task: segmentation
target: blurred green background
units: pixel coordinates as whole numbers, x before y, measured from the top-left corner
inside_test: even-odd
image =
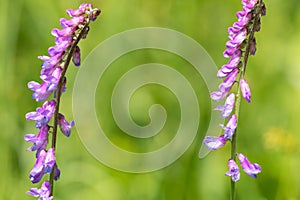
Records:
[[[246,153],[250,161],[259,163],[262,167],[263,171],[256,180],[242,173],[241,178],[237,185],[237,199],[254,200],[293,200],[300,199],[299,121],[300,117],[300,68],[299,64],[300,42],[300,0],[272,0],[267,2],[267,17],[262,18],[262,29],[257,35],[257,55],[250,58],[246,76],[253,95],[251,104],[242,103],[238,135],[238,151]],[[199,84],[197,95],[201,102],[201,125],[195,141],[185,154],[172,165],[155,172],[143,174],[130,174],[116,171],[105,166],[92,157],[82,144],[74,128],[70,139],[59,134],[57,148],[57,160],[62,173],[59,181],[55,183],[55,199],[118,200],[192,200],[199,199],[212,200],[229,199],[230,178],[223,176],[227,169],[227,163],[230,153],[230,146],[209,154],[205,159],[198,159],[198,152],[208,124],[210,115],[208,94],[200,76],[193,76],[193,69],[174,55],[155,51],[147,50],[130,54],[113,64],[121,69],[106,74],[107,86],[100,95],[110,94],[115,80],[124,71],[142,63],[157,62],[166,64],[190,76],[190,81],[193,85]],[[40,187],[40,184],[34,185],[30,183],[28,176],[35,161],[33,153],[24,150],[30,145],[23,140],[23,136],[28,133],[36,133],[33,122],[26,121],[24,115],[42,104],[31,99],[31,92],[26,86],[28,81],[33,80],[39,81],[39,73],[41,62],[36,57],[47,53],[48,47],[53,45],[53,38],[50,34],[51,29],[59,26],[58,19],[66,16],[65,9],[78,7],[82,2],[75,1],[0,0],[0,71],[1,99],[0,125],[2,129],[0,136],[0,199],[35,199],[25,193],[30,187]],[[112,0],[108,1],[92,0],[94,6],[102,9],[101,17],[92,25],[88,38],[80,43],[83,60],[92,49],[102,41],[116,33],[133,28],[151,26],[165,27],[179,31],[198,41],[208,52],[219,67],[227,61],[222,55],[227,39],[227,28],[236,20],[235,13],[241,9],[240,1],[202,0]],[[154,103],[160,103],[165,106],[170,118],[164,130],[166,135],[162,144],[171,138],[178,125],[179,106],[174,96],[167,90],[158,86],[146,86],[136,93],[130,104],[133,117],[140,126],[149,123],[147,108]],[[105,127],[119,134],[111,136],[114,142],[129,149],[138,151],[142,149],[144,143],[124,137],[113,122],[108,105],[100,103],[97,107],[99,118],[105,120]],[[68,119],[72,119],[72,87],[78,68],[71,67],[67,74],[68,80],[67,91],[63,96],[62,111]]]

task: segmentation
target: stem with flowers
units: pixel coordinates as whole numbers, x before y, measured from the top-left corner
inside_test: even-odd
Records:
[[[206,136],[202,142],[211,150],[215,150],[220,148],[225,145],[227,141],[231,141],[231,156],[228,162],[229,171],[224,174],[231,177],[231,200],[236,199],[236,193],[235,184],[240,178],[240,171],[235,159],[237,157],[244,171],[251,177],[256,178],[257,174],[261,172],[261,168],[259,164],[255,163],[251,164],[247,157],[241,153],[237,153],[237,127],[239,119],[239,113],[242,96],[249,104],[251,101],[251,95],[250,88],[245,79],[245,74],[248,61],[249,55],[255,55],[256,51],[256,44],[255,33],[260,31],[261,17],[266,15],[266,8],[264,2],[261,0],[242,0],[243,10],[236,13],[238,20],[228,30],[230,40],[226,44],[226,49],[223,53],[224,57],[230,58],[229,62],[221,67],[217,74],[218,78],[225,78],[223,82],[219,85],[219,90],[211,93],[210,96],[214,101],[220,101],[226,97],[225,105],[218,106],[215,110],[221,110],[223,118],[227,119],[227,126],[221,125],[224,130],[223,134],[220,136]],[[235,83],[237,83],[237,88],[236,92],[231,92],[232,88]],[[231,116],[231,114],[234,109],[234,112]]]
[[[35,197],[39,197],[39,199],[52,200],[54,191],[54,180],[58,180],[60,176],[60,171],[57,164],[55,156],[57,133],[58,127],[65,136],[70,137],[71,129],[74,125],[74,121],[69,122],[65,119],[64,115],[60,113],[60,103],[62,94],[66,89],[66,79],[65,75],[72,58],[72,60],[75,66],[80,66],[80,49],[78,46],[79,41],[87,36],[90,22],[95,21],[100,13],[100,9],[96,8],[93,9],[91,4],[85,4],[80,5],[79,9],[76,10],[68,9],[67,13],[72,19],[68,20],[64,18],[60,18],[60,24],[63,29],[52,29],[51,34],[55,36],[55,46],[49,47],[48,52],[49,56],[39,56],[39,59],[43,60],[41,74],[42,84],[32,81],[28,83],[28,88],[34,91],[31,97],[38,102],[45,101],[42,107],[37,108],[35,112],[30,112],[26,114],[26,119],[35,121],[36,123],[35,127],[40,130],[38,134],[26,134],[24,138],[27,142],[31,142],[34,144],[27,149],[31,151],[36,151],[36,162],[29,176],[32,183],[36,183],[40,182],[44,174],[50,174],[49,180],[44,181],[40,189],[36,188],[31,188],[27,193]],[[48,143],[48,138],[51,132],[52,134],[52,141],[49,149],[47,149]],[[54,96],[54,99],[45,102],[53,92]],[[53,126],[49,125],[50,119],[53,119]]]

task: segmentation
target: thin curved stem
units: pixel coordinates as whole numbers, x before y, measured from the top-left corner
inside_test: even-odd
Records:
[[[86,23],[78,35],[71,45],[69,52],[67,53],[67,57],[64,63],[60,78],[57,86],[56,95],[56,99],[55,97],[56,102],[54,114],[54,122],[52,136],[52,141],[51,146],[55,151],[56,147],[57,134],[58,126],[59,114],[61,95],[62,95],[63,87],[65,76],[67,70],[71,60],[76,47],[82,37],[85,35],[90,21],[88,19]],[[51,191],[50,197],[51,196],[53,196],[54,190],[54,167],[53,167],[49,180],[51,187],[50,191]]]
[[[236,119],[236,123],[238,124],[239,115],[241,100],[241,91],[240,86],[239,84],[241,79],[244,78],[248,61],[249,56],[251,47],[251,43],[254,39],[254,35],[256,31],[256,26],[257,28],[260,18],[261,8],[260,4],[261,6],[262,1],[260,0],[259,0],[257,4],[258,6],[255,8],[254,13],[254,19],[251,30],[250,31],[248,41],[244,55],[242,63],[241,72],[238,81],[238,85],[236,95],[235,111]],[[235,133],[232,137],[231,144],[231,159],[235,160],[236,162],[237,146],[237,130],[236,128]],[[236,198],[236,194],[235,183],[232,179],[231,182],[231,200],[235,200]]]

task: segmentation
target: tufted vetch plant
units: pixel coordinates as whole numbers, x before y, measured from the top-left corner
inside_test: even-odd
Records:
[[[245,78],[245,75],[248,59],[250,55],[255,55],[256,51],[256,44],[255,33],[261,30],[261,16],[266,16],[266,8],[264,2],[261,0],[242,0],[243,10],[236,13],[238,21],[228,28],[229,40],[226,44],[226,49],[223,53],[223,57],[230,58],[229,61],[220,68],[217,74],[217,78],[225,78],[219,86],[218,90],[210,94],[211,99],[218,101],[226,98],[224,105],[218,106],[215,110],[221,111],[221,116],[227,120],[226,126],[221,125],[221,128],[224,129],[223,134],[219,136],[206,136],[203,141],[209,150],[215,150],[224,146],[227,142],[231,142],[231,156],[228,162],[228,171],[224,175],[231,177],[231,199],[235,199],[235,184],[240,178],[240,170],[236,160],[238,160],[244,172],[255,179],[257,174],[261,172],[261,168],[259,164],[255,163],[252,164],[245,155],[241,153],[237,153],[236,146],[237,128],[238,126],[240,105],[242,97],[249,103],[251,102],[251,96],[252,96],[249,85]]]
[[[71,133],[71,129],[74,125],[74,121],[68,122],[65,117],[60,111],[60,104],[62,93],[66,91],[66,72],[71,61],[76,66],[80,66],[80,49],[78,44],[81,39],[85,39],[88,33],[90,22],[96,20],[101,11],[97,8],[92,8],[92,4],[84,3],[76,10],[68,9],[67,12],[71,19],[60,18],[61,29],[55,28],[50,32],[55,38],[55,45],[48,49],[49,56],[39,56],[38,58],[43,61],[40,73],[41,83],[30,81],[28,84],[28,88],[33,91],[32,98],[38,102],[45,102],[34,111],[26,114],[26,119],[35,121],[35,128],[38,129],[37,134],[27,134],[23,137],[27,142],[31,142],[33,145],[26,150],[32,151],[36,151],[36,161],[29,175],[31,183],[38,183],[44,179],[40,189],[36,188],[31,188],[27,193],[42,200],[49,200],[53,199],[54,185],[54,181],[58,180],[61,175],[55,155],[58,128],[65,136],[69,137]],[[49,174],[48,181],[43,175]]]

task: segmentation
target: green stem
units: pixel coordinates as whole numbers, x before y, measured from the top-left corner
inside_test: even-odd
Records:
[[[63,88],[64,78],[65,80],[65,75],[71,60],[76,47],[82,37],[85,35],[90,21],[88,19],[86,23],[74,41],[71,45],[69,52],[67,53],[67,57],[64,63],[60,78],[57,86],[56,95],[56,102],[54,114],[54,122],[52,136],[52,142],[51,146],[55,151],[56,149],[56,143],[57,137],[58,123],[59,117],[58,119],[59,114],[60,102]],[[54,190],[54,167],[51,172],[49,180],[51,186],[50,193],[51,191],[50,196],[53,196]]]
[[[260,17],[262,0],[259,0],[255,9],[254,10],[254,19],[251,30],[250,31],[248,41],[244,55],[240,75],[238,79],[238,85],[236,95],[235,111],[236,119],[236,123],[238,124],[239,115],[241,100],[241,91],[239,83],[240,83],[241,78],[244,78],[248,61],[249,56],[251,47],[251,43],[250,42],[254,40],[254,36],[256,27],[258,25]],[[235,132],[232,137],[231,144],[231,159],[235,160],[236,162],[237,146],[237,130],[236,128]],[[236,191],[235,182],[231,180],[231,200],[235,200],[236,198]]]

